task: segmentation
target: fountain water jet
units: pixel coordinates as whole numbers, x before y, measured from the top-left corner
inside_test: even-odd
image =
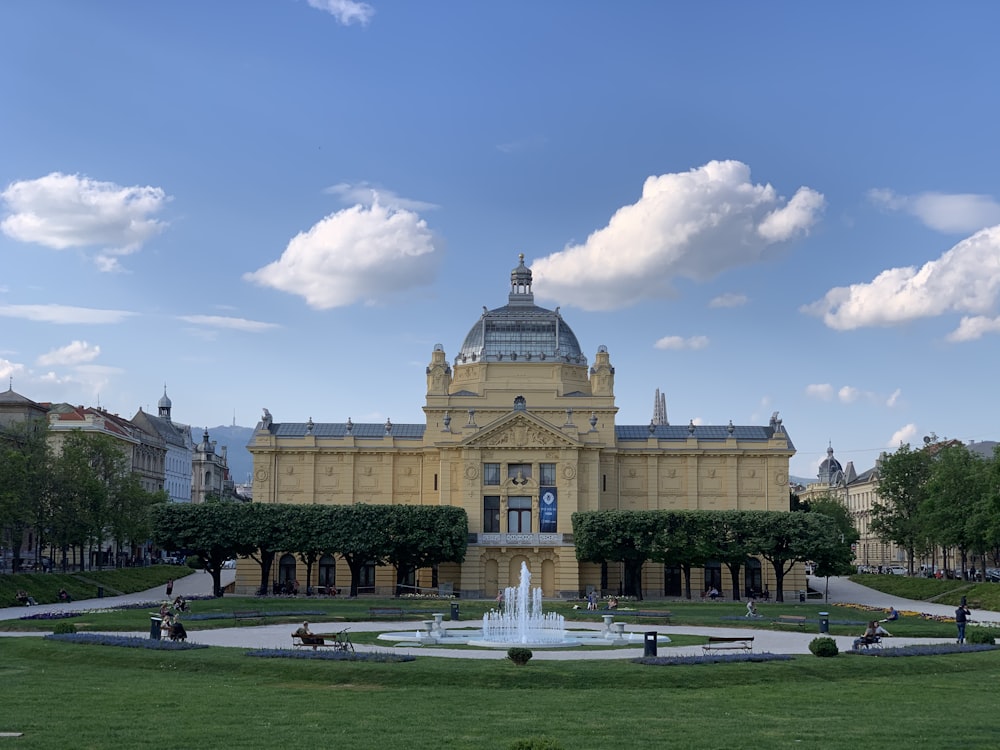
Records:
[[[542,609],[542,593],[540,587],[530,588],[531,574],[526,563],[522,561],[519,586],[505,588],[500,611],[494,610],[483,614],[482,641],[493,643],[516,645],[564,643],[566,639],[564,617],[556,613],[544,613]]]

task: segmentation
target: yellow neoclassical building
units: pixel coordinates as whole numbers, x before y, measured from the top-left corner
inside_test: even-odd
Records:
[[[545,596],[575,597],[594,588],[606,593],[642,591],[645,597],[681,596],[681,570],[650,563],[644,567],[641,581],[625,581],[618,565],[581,564],[575,557],[571,519],[573,512],[607,509],[789,510],[788,465],[795,450],[776,413],[768,425],[669,425],[659,400],[649,425],[616,424],[615,371],[608,349],[600,345],[591,364],[561,313],[534,305],[531,274],[522,257],[511,275],[507,305],[482,312],[451,362],[441,344],[434,347],[426,371],[425,422],[416,424],[277,422],[266,411],[248,446],[254,460],[253,502],[346,504],[362,503],[451,505],[465,508],[469,518],[469,544],[465,561],[416,574],[413,586],[450,588],[464,597],[492,597],[505,586],[516,585],[521,562],[526,561]],[[298,579],[302,586],[349,585],[350,579],[345,563],[329,558],[321,562],[311,581],[305,582],[305,567],[288,554],[275,563],[275,580]],[[363,574],[362,589],[386,593],[393,591],[394,570],[372,566]],[[238,566],[237,593],[253,593],[259,582],[259,567],[248,560]],[[725,568],[710,562],[698,574],[693,586],[715,583],[721,590],[730,588]],[[743,588],[761,590],[774,580],[754,559],[745,569]],[[805,581],[798,572],[786,578],[786,588],[799,589]]]

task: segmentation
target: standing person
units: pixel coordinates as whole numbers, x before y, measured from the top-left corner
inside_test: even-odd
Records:
[[[746,618],[759,618],[760,616],[757,610],[754,599],[750,599],[746,606]]]
[[[161,640],[166,640],[170,638],[172,625],[172,619],[170,614],[166,613],[162,617],[160,625],[160,634]]]
[[[166,585],[166,595],[169,599],[172,595],[174,581],[171,577],[168,581]]]
[[[965,596],[963,597],[960,604],[955,613],[955,618],[957,629],[957,644],[964,644],[965,638],[965,632],[967,623],[971,620],[971,612],[967,605]]]
[[[499,589],[496,598],[496,603],[498,609],[502,606],[503,598],[503,589]]]

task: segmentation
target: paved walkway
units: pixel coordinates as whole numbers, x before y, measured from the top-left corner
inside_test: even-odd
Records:
[[[642,633],[655,631],[664,635],[691,635],[754,636],[754,653],[809,654],[808,643],[819,634],[813,630],[815,624],[807,624],[798,632],[734,628],[626,625],[626,632]],[[290,648],[292,627],[288,624],[197,631],[189,631],[189,642],[207,645],[246,648]],[[850,603],[887,608],[891,605],[898,609],[950,616],[954,614],[954,607],[896,598],[852,582],[845,578],[829,578],[829,604]],[[412,646],[394,647],[390,641],[382,645],[356,645],[356,650],[471,659],[506,659],[506,649],[453,649]],[[581,651],[576,649],[533,649],[535,660],[622,659],[643,656],[642,647],[636,648]],[[127,603],[163,601],[166,589],[162,586],[133,594],[74,602],[70,607],[75,610],[111,608]],[[205,573],[194,573],[175,581],[173,594],[188,597],[211,594],[211,578]],[[414,631],[414,621],[401,622],[354,622],[344,625],[354,632]],[[0,619],[15,619],[29,612],[65,610],[65,604],[0,609]],[[701,646],[670,647],[661,645],[658,650],[661,655],[702,655]],[[892,645],[903,645],[954,642],[952,638],[892,638]],[[985,622],[1000,622],[1000,613],[973,610],[973,619]],[[480,621],[443,622],[445,628],[479,628]],[[832,636],[842,652],[851,648],[855,636]],[[600,630],[601,624],[573,622],[569,628]],[[815,590],[826,591],[826,579],[810,579],[810,584]],[[235,579],[235,571],[223,571],[223,586]],[[331,630],[341,624],[330,627],[318,622],[316,630]],[[27,635],[22,633],[0,633],[9,636]]]

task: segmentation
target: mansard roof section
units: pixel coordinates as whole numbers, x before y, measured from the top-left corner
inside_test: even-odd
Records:
[[[343,439],[347,437],[358,439],[381,439],[387,436],[405,440],[422,440],[426,428],[426,424],[396,424],[388,420],[384,423],[354,423],[350,421],[342,423],[299,422],[258,424],[257,431],[264,430],[279,438],[302,438],[310,435],[321,438]]]
[[[151,414],[140,408],[137,414],[133,417],[132,422],[141,427],[147,427],[158,435],[168,444],[187,449],[191,442],[190,427]]]
[[[549,448],[571,447],[576,448],[583,446],[581,442],[570,437],[544,420],[528,411],[520,410],[513,410],[482,428],[462,441],[462,447],[480,448],[497,447],[528,448],[542,447]]]
[[[779,424],[775,425],[659,425],[655,424],[641,425],[615,425],[616,440],[624,442],[647,440],[651,437],[666,441],[685,441],[691,437],[701,441],[724,441],[732,438],[742,442],[767,442],[780,435],[787,441],[789,449],[794,448],[783,427]]]

